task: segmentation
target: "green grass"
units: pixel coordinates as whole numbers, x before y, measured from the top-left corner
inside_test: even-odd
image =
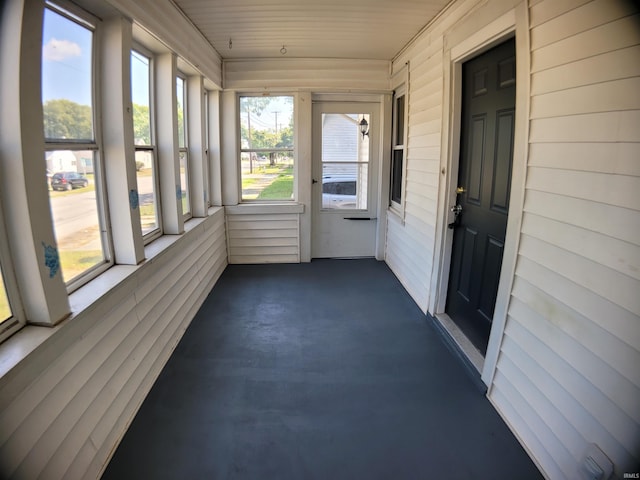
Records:
[[[64,281],[67,282],[73,278],[81,274],[92,267],[101,263],[104,261],[103,253],[99,250],[74,250],[70,251],[66,250],[59,251],[61,268]]]
[[[290,173],[282,173],[258,195],[257,199],[262,200],[290,200],[293,192],[293,175]]]

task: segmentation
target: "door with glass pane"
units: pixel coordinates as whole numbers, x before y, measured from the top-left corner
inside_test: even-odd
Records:
[[[378,148],[377,104],[324,102],[313,104],[313,115],[312,246],[312,258],[371,257],[375,255],[376,238],[377,174],[376,160]]]

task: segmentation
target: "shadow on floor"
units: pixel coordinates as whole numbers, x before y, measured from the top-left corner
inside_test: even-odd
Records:
[[[536,479],[542,476],[483,394],[385,264],[374,260],[319,260],[306,265],[229,265],[203,305],[145,401],[109,465],[102,479]]]

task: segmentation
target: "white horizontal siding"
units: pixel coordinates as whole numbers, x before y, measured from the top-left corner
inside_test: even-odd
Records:
[[[505,331],[489,397],[547,478],[577,478],[580,461],[587,445],[595,442],[614,463],[618,477],[638,465],[640,448],[640,274],[640,39],[638,4],[621,0],[529,0],[530,46],[530,122],[525,194],[518,257]],[[451,110],[443,96],[442,51],[473,34],[472,30],[498,18],[508,5],[497,1],[481,2],[459,0],[394,60],[393,71],[410,61],[409,127],[406,222],[389,215],[386,258],[389,265],[420,305],[429,294],[425,278],[431,275],[433,249],[438,196],[441,131],[442,113]]]
[[[576,478],[587,444],[596,443],[614,464],[617,476],[636,469],[640,458],[640,286],[640,95],[640,38],[638,4],[624,1],[545,0],[531,5],[531,111],[529,159],[520,246],[507,323],[490,398],[549,478]]]
[[[105,464],[179,339],[227,264],[223,210],[219,210],[160,254],[138,267],[134,274],[113,290],[102,297],[95,305],[63,327],[53,338],[57,348],[36,351],[10,380],[23,387],[15,396],[2,398],[0,418],[0,468],[3,478],[96,478]],[[29,368],[29,361],[37,365],[45,362],[48,366],[42,370]],[[18,391],[10,385],[6,385],[9,390]]]
[[[389,76],[390,62],[381,60],[333,59],[292,59],[240,60],[224,60],[224,88],[233,90],[250,89],[288,89],[297,90],[303,88],[322,90],[344,89],[364,91],[389,91]]]
[[[228,213],[226,218],[229,254],[229,263],[233,264],[272,263],[296,263],[300,261],[300,255],[299,214],[295,213],[249,214],[232,214]]]
[[[431,276],[438,200],[439,163],[442,122],[443,78],[442,49],[442,35],[427,40],[419,40],[394,66],[394,70],[408,61],[410,66],[408,96],[407,153],[405,207],[403,220],[390,213],[387,224],[386,262],[422,310],[427,312],[429,296],[429,280]]]

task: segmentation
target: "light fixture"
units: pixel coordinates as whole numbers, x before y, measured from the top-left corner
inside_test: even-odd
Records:
[[[363,117],[359,124],[360,133],[362,134],[362,138],[364,141],[364,137],[369,135],[369,128],[368,130],[369,125],[366,119]]]
[[[287,50],[284,44],[280,50],[280,52],[283,56],[284,55],[287,53]]]

